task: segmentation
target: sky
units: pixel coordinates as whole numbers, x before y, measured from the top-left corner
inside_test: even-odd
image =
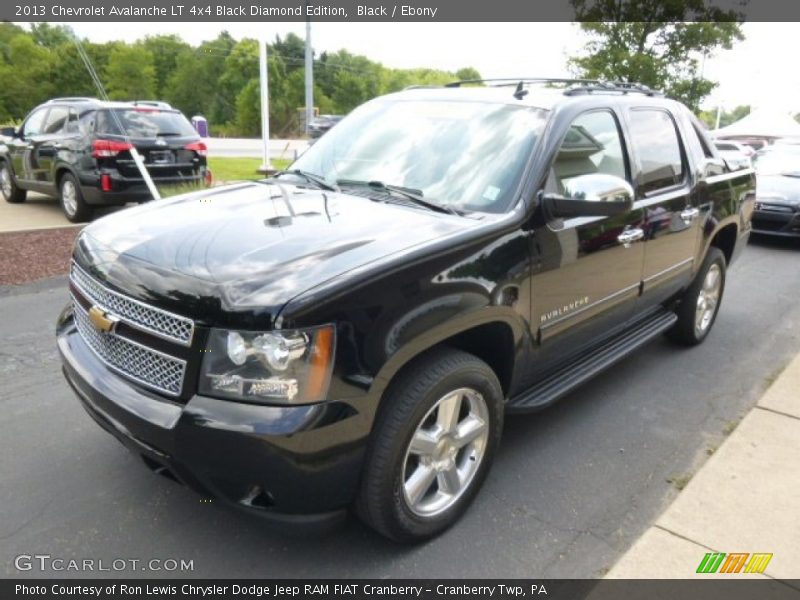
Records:
[[[558,77],[568,76],[567,59],[581,49],[585,40],[577,25],[570,23],[312,23],[312,42],[315,52],[335,51],[343,48],[395,68],[429,67],[452,71],[467,66],[475,66],[484,78],[531,76]],[[743,28],[746,38],[729,50],[722,50],[705,61],[704,74],[721,85],[704,102],[705,109],[722,105],[726,110],[742,104],[760,108],[800,111],[800,69],[793,67],[800,44],[800,23],[744,23]],[[236,38],[265,36],[269,39],[292,32],[304,38],[306,25],[302,22],[284,23],[262,22],[238,23],[126,23],[124,27],[109,27],[108,23],[70,23],[77,35],[99,42],[116,39],[130,42],[150,34],[177,34],[193,45],[214,38],[224,28]]]

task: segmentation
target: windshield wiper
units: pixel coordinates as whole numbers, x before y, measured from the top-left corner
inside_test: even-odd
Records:
[[[460,211],[448,206],[429,201],[423,198],[421,190],[417,190],[400,186],[387,184],[381,181],[367,181],[344,179],[341,179],[336,182],[340,185],[362,186],[366,186],[374,189],[378,191],[394,193],[403,196],[419,206],[422,206],[434,211],[454,215],[461,215]]]
[[[329,191],[340,191],[338,185],[330,184],[322,177],[310,172],[298,169],[292,169],[279,172],[273,176],[276,178],[282,175],[293,175],[304,179],[313,184],[320,189],[323,189]]]

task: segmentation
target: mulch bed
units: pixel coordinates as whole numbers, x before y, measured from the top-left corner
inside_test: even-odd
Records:
[[[17,285],[43,278],[67,273],[74,241],[81,229],[80,226],[32,231],[0,233],[0,285]]]

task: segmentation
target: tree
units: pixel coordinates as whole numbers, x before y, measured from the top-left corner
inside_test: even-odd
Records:
[[[751,111],[750,106],[746,105],[740,105],[729,111],[722,111],[720,115],[719,128],[725,127],[747,116]],[[708,128],[712,130],[716,128],[717,109],[712,109],[699,112],[698,117]]]
[[[148,36],[140,43],[143,48],[150,52],[153,58],[153,64],[155,71],[155,96],[160,98],[165,95],[169,78],[176,69],[178,56],[185,51],[191,49],[190,45],[174,34],[162,35]]]
[[[53,95],[49,80],[50,64],[50,52],[45,48],[38,46],[29,35],[16,35],[8,40],[3,53],[8,59],[0,61],[0,79],[4,82],[0,89],[0,120],[20,120],[35,106]],[[19,77],[22,72],[25,77]]]
[[[155,96],[155,71],[152,54],[141,46],[120,45],[111,52],[105,74],[106,81],[105,85],[109,99],[122,100],[151,99]]]
[[[735,41],[744,39],[738,13],[706,6],[705,0],[671,0],[660,2],[649,0],[571,0],[581,29],[590,36],[582,56],[572,58],[570,64],[576,75],[583,78],[642,83],[665,92],[696,111],[702,99],[716,87],[716,83],[703,77],[703,61],[720,49],[730,49]]]
[[[74,34],[71,28],[63,25],[51,25],[47,23],[41,23],[31,25],[31,34],[36,44],[51,49],[55,49],[72,42]]]
[[[286,71],[289,72],[299,69],[304,69],[305,57],[305,41],[293,33],[289,33],[285,38],[281,39],[280,36],[276,36],[275,42],[270,45],[269,51],[282,59],[286,67]]]
[[[180,52],[176,60],[176,67],[169,78],[164,96],[168,101],[189,116],[199,114],[205,115],[214,126],[235,121],[235,97],[231,97],[225,90],[220,89],[219,82],[225,71],[226,60],[237,43],[225,30],[213,40],[203,42],[199,47]]]
[[[226,104],[239,106],[238,96],[251,80],[259,81],[259,43],[256,39],[246,38],[236,43],[225,60],[224,69],[218,81],[218,92]],[[238,114],[233,119],[238,119]],[[238,108],[234,111],[238,112]]]
[[[109,95],[113,100],[164,99],[189,116],[200,114],[207,116],[215,131],[228,135],[258,135],[260,131],[260,98],[258,41],[247,38],[237,41],[225,31],[194,48],[176,35],[153,35],[130,44],[117,41],[94,43],[84,39],[80,43]],[[37,104],[55,96],[100,96],[81,58],[73,32],[66,26],[35,24],[23,27],[8,23],[0,23],[0,100],[0,122],[18,122]],[[322,52],[314,66],[314,102],[320,114],[345,113],[376,96],[400,90],[413,85],[437,85],[461,78],[479,78],[478,72],[470,66],[453,73],[428,68],[408,69],[388,68],[364,56],[340,50],[332,53]],[[268,68],[271,131],[277,136],[300,134],[305,96],[304,40],[291,33],[283,38],[277,37],[270,46]]]
[[[56,48],[51,54],[51,67],[49,76],[54,92],[60,96],[97,96],[99,93],[84,63],[80,57],[76,46],[72,43],[66,43]]]
[[[481,76],[477,69],[470,67],[466,67],[460,69],[455,73],[456,79],[460,81],[475,80],[480,80]]]

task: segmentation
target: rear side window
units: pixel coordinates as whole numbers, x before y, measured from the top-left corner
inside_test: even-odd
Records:
[[[79,123],[79,119],[77,111],[73,108],[69,108],[69,113],[68,120],[66,125],[65,132],[71,134],[75,134],[80,132]]]
[[[630,112],[631,128],[631,140],[640,167],[639,180],[640,191],[645,194],[678,185],[684,180],[684,173],[681,148],[676,126],[671,116],[666,111],[655,109],[637,109]]]
[[[90,133],[94,131],[95,125],[96,114],[97,114],[95,110],[90,110],[83,113],[79,115],[80,128],[82,132],[86,133]]]
[[[184,137],[197,135],[195,130],[182,113],[174,111],[166,111],[154,109],[134,108],[130,109],[123,109],[103,110],[98,112],[96,131],[100,134],[125,135],[136,138],[173,137]]]
[[[68,118],[69,110],[65,107],[59,107],[61,106],[51,108],[44,129],[43,133],[49,135],[61,133],[65,130]]]

